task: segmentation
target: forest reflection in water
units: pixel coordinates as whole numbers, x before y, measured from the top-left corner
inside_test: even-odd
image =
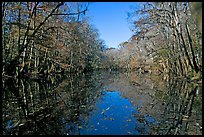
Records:
[[[98,71],[87,74],[83,74],[79,76],[69,75],[58,75],[50,76],[46,79],[7,79],[3,80],[2,108],[3,116],[3,134],[19,134],[17,135],[28,134],[62,135],[93,134],[133,134],[137,135],[144,134],[166,135],[170,134],[181,135],[189,134],[198,135],[202,134],[202,86],[196,83],[190,82],[184,79],[172,78],[171,79],[158,76],[154,76],[147,74],[126,73],[102,71]]]

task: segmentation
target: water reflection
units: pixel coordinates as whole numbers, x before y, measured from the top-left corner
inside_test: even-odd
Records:
[[[162,101],[163,108],[162,113],[160,120],[160,123],[157,128],[158,129],[155,134],[172,135],[201,135],[202,133],[202,87],[200,86],[196,83],[191,82],[191,83],[187,82],[187,80],[180,80],[176,78],[171,78],[173,79],[170,79],[167,86],[168,90],[166,90],[166,92],[161,95],[162,99],[156,98]]]
[[[101,82],[94,80],[97,78],[88,76],[82,75],[78,77],[74,76],[69,76],[62,82],[58,83],[60,78],[49,78],[48,80],[34,81],[23,80],[17,81],[13,79],[6,80],[4,84],[3,105],[3,126],[5,134],[63,134],[67,133],[64,125],[67,123],[72,123],[74,124],[82,122],[88,116],[90,111],[94,108],[94,105],[97,99],[101,95],[99,88],[102,86],[97,84]],[[81,121],[79,118],[80,114],[82,119]],[[10,120],[13,124],[8,123]],[[74,127],[70,127],[74,130]],[[74,132],[77,133],[77,130]]]
[[[62,135],[97,134],[133,135],[148,134],[202,134],[201,130],[202,126],[202,101],[201,86],[177,79],[166,79],[169,81],[165,81],[159,76],[150,76],[149,74],[141,75],[134,73],[104,72],[96,72],[88,74],[83,74],[79,76],[69,75],[64,76],[60,75],[49,76],[47,79],[7,79],[3,80],[3,99],[2,103],[3,109],[3,134],[25,134]]]
[[[132,116],[139,115],[138,109],[137,111],[134,106],[128,101],[128,99],[122,97],[119,92],[114,91],[112,92],[108,92],[104,91],[104,94],[102,98],[98,100],[97,104],[96,102],[97,109],[91,113],[91,116],[87,123],[86,127],[81,129],[80,133],[83,134],[90,134],[95,135],[99,134],[108,135],[122,135],[133,134],[137,135],[142,134],[147,134],[148,132],[146,126],[145,128],[145,124],[141,125],[137,118],[136,118]],[[136,130],[135,127],[138,126]]]

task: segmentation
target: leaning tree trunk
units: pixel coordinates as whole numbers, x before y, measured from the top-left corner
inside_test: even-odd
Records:
[[[177,35],[180,37],[178,38],[182,40],[180,41],[183,43],[181,43],[183,47],[185,55],[186,55],[188,62],[191,68],[194,69],[194,67],[191,61],[187,48],[183,35],[181,29],[181,23],[179,19],[177,8],[176,4],[175,2],[174,9],[174,13],[175,17],[174,20],[175,22]]]
[[[192,40],[190,34],[187,22],[186,20],[186,24],[185,24],[188,38],[189,42],[190,49],[192,54],[192,59],[193,63],[196,73],[198,73],[199,72],[199,68],[197,64],[195,54],[193,48]]]

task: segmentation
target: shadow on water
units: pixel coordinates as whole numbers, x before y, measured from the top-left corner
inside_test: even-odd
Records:
[[[151,76],[148,74],[142,75],[138,75],[134,73],[102,72],[98,72],[91,73],[78,76],[70,75],[58,75],[50,76],[46,79],[35,80],[33,79],[7,79],[3,80],[3,92],[2,97],[3,115],[3,134],[10,135],[38,134],[49,135],[84,135],[88,134],[92,135],[96,134],[101,135],[111,134],[118,135],[129,135],[154,134],[158,135],[175,134],[202,134],[202,99],[201,86],[177,79],[167,79],[165,80],[158,76]]]

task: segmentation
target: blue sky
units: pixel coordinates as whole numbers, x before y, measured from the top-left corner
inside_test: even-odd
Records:
[[[123,42],[128,40],[131,37],[132,33],[130,29],[129,28],[130,25],[127,20],[127,12],[130,12],[131,10],[131,6],[136,6],[140,3],[136,2],[94,2],[89,5],[88,13],[87,11],[87,16],[91,17],[90,23],[94,25],[99,31],[100,35],[100,38],[104,40],[107,47],[113,47],[117,48],[118,45]]]

